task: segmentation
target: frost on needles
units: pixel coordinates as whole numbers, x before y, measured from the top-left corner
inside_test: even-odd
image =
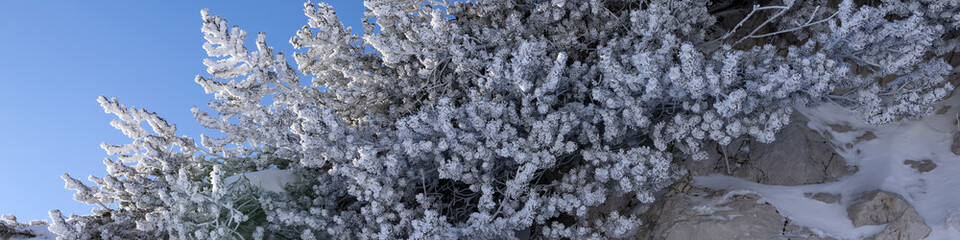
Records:
[[[295,70],[284,54],[272,52],[263,33],[257,35],[255,51],[245,48],[246,32],[203,10],[202,15],[208,71],[214,78],[196,77],[196,82],[217,99],[207,104],[213,112],[191,109],[202,126],[224,132],[224,138],[200,136],[199,146],[193,138],[175,135],[176,127],[149,111],[122,105],[115,99],[99,98],[104,110],[119,117],[110,124],[134,140],[130,144],[101,146],[113,157],[104,160],[108,175],[88,178],[95,186],[64,175],[77,200],[98,207],[91,215],[65,217],[54,209],[50,229],[64,239],[456,239],[509,239],[518,237],[596,239],[629,237],[641,223],[632,209],[655,201],[660,191],[686,172],[674,161],[706,157],[700,146],[713,142],[725,145],[742,137],[768,143],[787,124],[794,106],[834,103],[860,113],[867,121],[877,124],[929,114],[932,105],[953,90],[944,77],[955,72],[943,58],[960,50],[960,0],[888,1],[857,4],[852,1],[765,1],[755,6],[729,1],[670,0],[512,1],[367,1],[362,35],[351,34],[327,3],[305,4],[306,23],[289,42],[297,48]],[[275,168],[300,180],[281,191],[263,191],[252,178],[225,182],[226,177]],[[629,210],[600,207],[626,198]]]

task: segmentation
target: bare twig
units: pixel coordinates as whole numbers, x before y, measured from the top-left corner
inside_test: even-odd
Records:
[[[755,10],[777,9],[781,10],[766,20],[758,26],[751,32],[734,43],[733,46],[738,44],[749,37],[755,34],[765,26],[781,16],[792,6],[792,2],[789,6],[772,6],[757,8],[755,6]]]
[[[829,17],[820,20],[815,22],[812,22],[808,20],[808,22],[796,27],[789,29],[779,31],[760,35],[749,35],[746,37],[753,38],[759,38],[771,36],[784,33],[796,31],[810,26],[825,22],[830,20],[838,14],[838,12],[835,12],[834,14]],[[810,20],[814,20],[812,15]]]
[[[722,153],[725,161],[726,167],[726,171],[728,175],[732,174],[731,171],[729,161],[726,150],[727,146],[721,146]]]

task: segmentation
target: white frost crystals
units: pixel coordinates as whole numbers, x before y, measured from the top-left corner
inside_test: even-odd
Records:
[[[203,10],[209,78],[198,76],[195,81],[217,98],[208,104],[213,113],[192,109],[201,125],[225,133],[223,139],[201,136],[200,147],[191,138],[174,136],[175,126],[146,111],[101,98],[105,110],[120,117],[112,124],[134,140],[130,145],[102,145],[117,160],[107,159],[108,176],[90,178],[96,188],[67,177],[80,201],[101,206],[91,215],[64,217],[52,211],[54,232],[65,238],[143,239],[340,238],[347,239],[442,238],[511,239],[523,234],[535,238],[601,239],[631,237],[640,221],[631,210],[601,207],[621,198],[630,209],[655,201],[658,192],[686,173],[674,159],[704,159],[703,144],[712,141],[725,145],[740,137],[769,142],[788,122],[794,106],[833,102],[858,112],[875,124],[924,114],[953,87],[942,79],[950,70],[942,56],[957,49],[960,1],[888,1],[872,6],[826,1],[774,1],[757,13],[736,1],[714,4],[704,1],[521,1],[499,0],[468,2],[367,0],[363,35],[351,34],[328,4],[305,4],[308,22],[289,42],[303,51],[294,54],[296,70],[267,44],[265,34],[258,34],[255,52],[244,47],[246,32]],[[752,17],[763,24],[736,24]],[[232,182],[243,174],[251,183]]]

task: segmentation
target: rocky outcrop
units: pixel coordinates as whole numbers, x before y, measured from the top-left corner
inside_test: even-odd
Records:
[[[842,196],[838,194],[822,193],[804,193],[805,197],[820,201],[829,204],[835,203],[842,199]]]
[[[767,144],[751,141],[735,141],[726,147],[715,146],[707,148],[709,159],[696,162],[689,160],[681,162],[688,170],[689,176],[671,186],[661,198],[642,215],[645,225],[640,229],[638,239],[833,239],[816,234],[809,229],[792,223],[773,206],[767,203],[757,194],[741,190],[714,190],[698,188],[691,185],[691,176],[703,176],[713,174],[727,175],[762,184],[777,185],[798,185],[817,184],[836,181],[857,171],[855,167],[847,166],[845,160],[833,149],[850,149],[852,146],[832,146],[830,132],[820,133],[807,127],[808,119],[798,112],[791,115],[791,124],[778,133],[774,142]],[[848,216],[856,227],[868,225],[884,225],[884,230],[866,239],[922,239],[930,234],[931,230],[911,205],[898,195],[881,191],[866,193],[860,197],[821,192],[808,192],[803,196],[828,204],[852,204],[848,209]],[[904,164],[922,173],[934,170],[937,166],[932,160],[905,160]],[[877,134],[868,130],[854,140],[854,144],[875,139]],[[838,133],[855,131],[849,127],[841,125],[830,125],[832,132]],[[960,146],[960,138],[954,144]]]
[[[864,194],[857,202],[848,208],[848,216],[853,222],[854,226],[858,227],[866,225],[876,225],[887,224],[884,230],[868,239],[886,239],[909,240],[922,239],[929,234],[931,230],[911,205],[898,195],[883,191],[876,191]]]
[[[774,142],[768,144],[752,141],[735,141],[725,147],[714,144],[706,149],[709,155],[708,159],[703,161],[686,161],[684,164],[693,175],[698,176],[713,174],[724,174],[763,184],[782,185],[793,185],[814,184],[835,181],[841,177],[856,172],[854,168],[848,166],[843,158],[836,153],[832,145],[819,133],[807,127],[808,118],[795,111],[791,118],[791,123],[777,134]]]
[[[830,239],[820,237],[804,227],[792,223],[773,206],[765,202],[755,193],[723,190],[715,191],[690,186],[689,177],[674,184],[668,192],[644,214],[644,221],[647,225],[642,231],[643,239]],[[808,119],[796,111],[791,117],[791,123],[777,134],[775,141],[768,144],[751,141],[738,140],[725,147],[714,145],[705,148],[709,156],[707,160],[694,162],[690,160],[683,162],[691,176],[702,176],[712,174],[723,174],[763,184],[782,185],[792,185],[815,184],[834,181],[856,171],[846,165],[845,160],[835,152],[833,146],[818,132],[807,128]],[[842,196],[823,193],[810,193],[808,197],[828,203],[836,203]]]
[[[931,160],[927,159],[919,161],[915,160],[906,160],[903,162],[905,165],[909,165],[912,168],[922,173],[931,171],[937,167],[937,166],[938,165]]]
[[[664,239],[668,240],[693,239],[828,239],[819,237],[805,228],[792,224],[778,212],[776,208],[762,200],[757,194],[744,191],[712,191],[701,189],[691,189],[690,193],[674,195],[666,198],[647,213],[647,221],[651,223],[647,230],[647,235],[639,239]]]

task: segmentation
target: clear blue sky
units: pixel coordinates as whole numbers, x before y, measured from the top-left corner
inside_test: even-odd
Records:
[[[67,1],[5,1],[0,7],[0,81],[0,214],[15,214],[21,220],[48,219],[47,211],[56,208],[66,213],[87,214],[92,207],[72,200],[73,191],[64,189],[60,175],[65,172],[85,180],[88,175],[102,176],[106,173],[101,161],[108,155],[98,147],[101,142],[116,144],[129,143],[129,139],[108,124],[115,117],[103,112],[96,100],[98,96],[118,97],[122,104],[144,108],[156,112],[178,127],[178,134],[199,138],[199,133],[211,133],[198,125],[189,110],[193,106],[204,106],[212,97],[193,81],[196,75],[208,76],[201,60],[206,56],[202,44],[200,9],[206,8],[248,32],[248,45],[254,41],[257,32],[266,32],[268,44],[289,55],[294,51],[287,41],[307,22],[302,10],[303,1],[175,1]],[[335,7],[341,20],[358,32],[364,8],[359,0],[327,1]]]

